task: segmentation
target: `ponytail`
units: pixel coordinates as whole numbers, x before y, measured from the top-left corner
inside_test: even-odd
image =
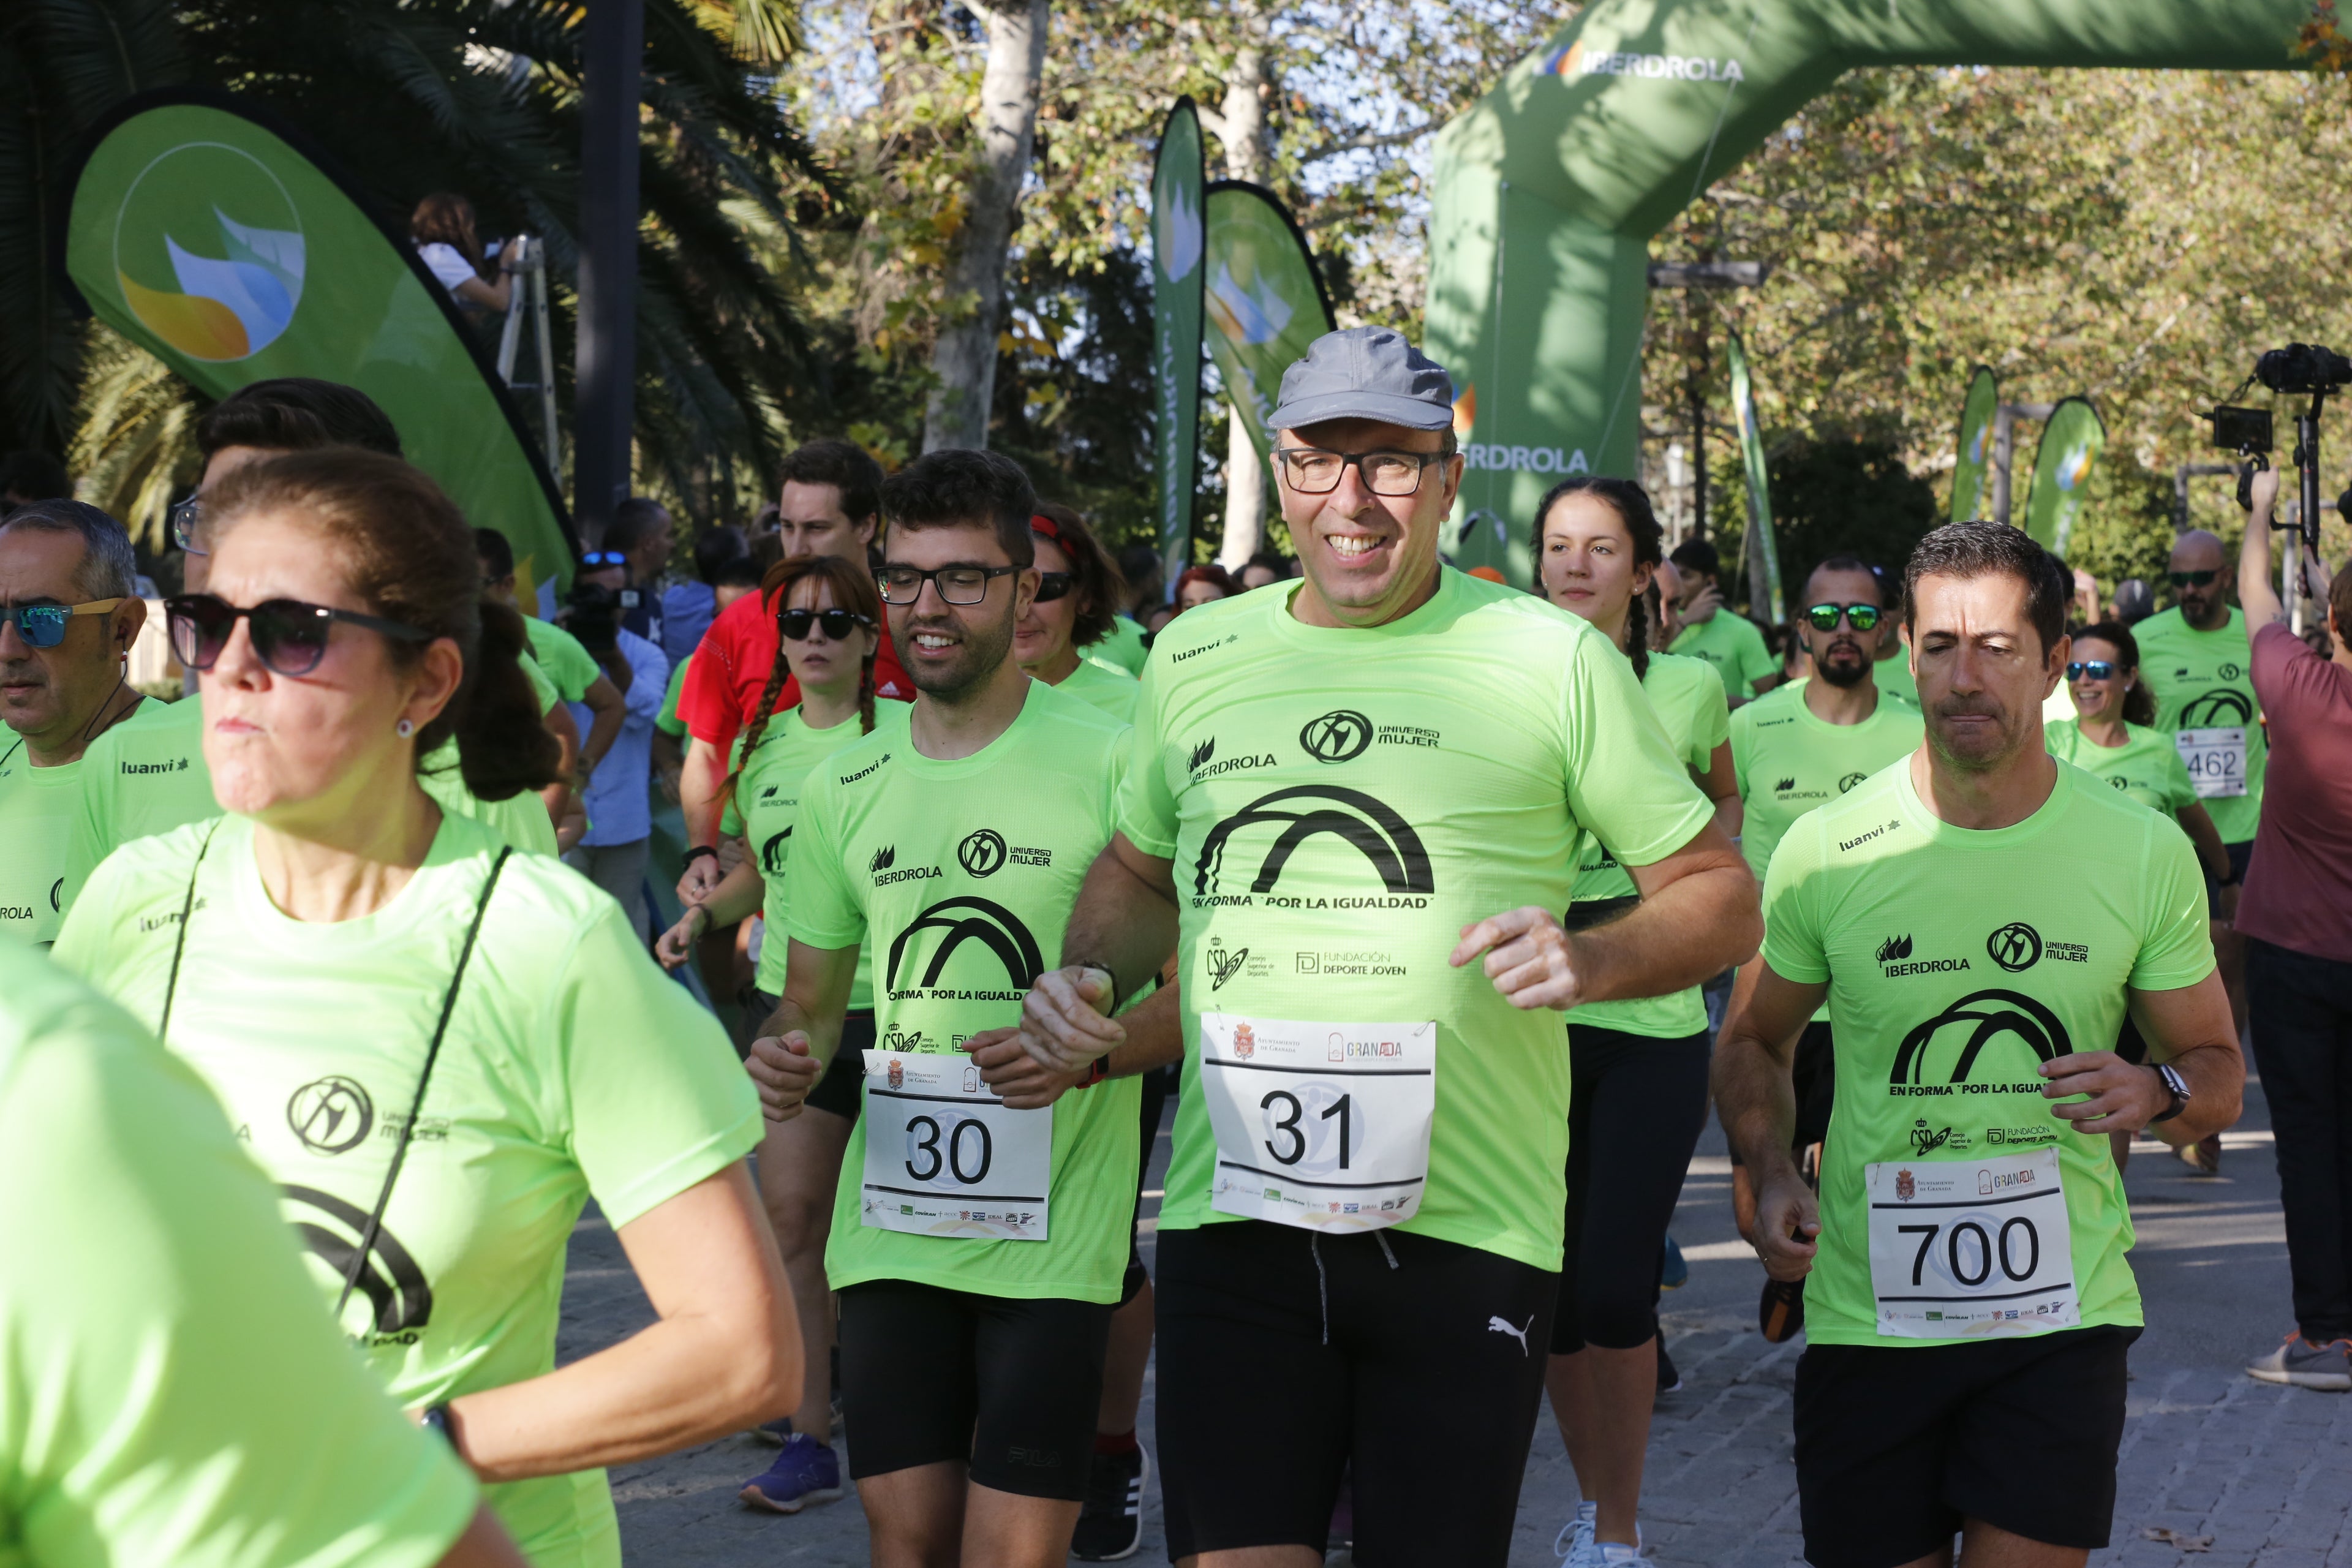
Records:
[[[546,728],[537,692],[520,663],[528,644],[524,617],[509,605],[485,599],[479,608],[481,627],[477,657],[468,659],[466,678],[455,700],[417,738],[420,757],[437,742],[433,731],[446,723],[457,740],[460,774],[468,792],[484,801],[503,801],[558,781],[562,747]]]

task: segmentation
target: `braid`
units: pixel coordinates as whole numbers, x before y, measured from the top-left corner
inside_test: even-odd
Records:
[[[730,799],[744,766],[760,745],[789,673],[788,663],[780,639],[769,679],[759,706],[758,714],[745,735],[736,766],[729,774],[721,790],[720,800],[722,805]]]
[[[1645,680],[1649,666],[1649,624],[1657,598],[1654,578],[1652,586],[1635,596],[1630,606],[1627,617],[1625,652],[1635,671],[1638,681]]]

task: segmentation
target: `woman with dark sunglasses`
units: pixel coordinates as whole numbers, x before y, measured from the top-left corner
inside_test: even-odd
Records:
[[[1041,584],[1030,609],[1015,626],[1014,658],[1025,673],[1077,697],[1123,722],[1131,721],[1140,689],[1140,682],[1128,672],[1087,657],[1084,651],[1099,644],[1115,630],[1117,607],[1125,598],[1124,584],[1118,569],[1078,512],[1055,503],[1041,502],[1031,525]]]
[[[789,943],[784,935],[788,850],[803,784],[825,757],[881,725],[904,731],[911,709],[900,701],[877,704],[875,679],[883,611],[871,574],[856,563],[835,556],[810,556],[783,563],[773,582],[780,647],[757,719],[740,740],[722,833],[742,836],[749,854],[656,942],[656,957],[671,970],[687,963],[702,935],[765,910],[764,933],[747,1014],[755,1020],[773,1015],[782,990]],[[875,1039],[870,944],[861,953],[839,1051],[798,1117],[767,1125],[759,1151],[760,1185],[797,1307],[804,1363],[802,1404],[792,1414],[782,1452],[766,1471],[745,1484],[739,1496],[751,1507],[786,1513],[842,1495],[840,1459],[831,1446],[831,1352],[834,1318],[824,1262],[840,1165],[859,1110],[864,1051]],[[788,676],[800,687],[799,705],[776,713],[775,701]]]
[[[205,756],[225,816],[124,846],[100,866],[62,931],[55,956],[137,1015],[204,1079],[281,1194],[326,1304],[377,1377],[479,1474],[503,1522],[539,1568],[614,1568],[620,1561],[617,1521],[603,1470],[736,1431],[791,1405],[800,1386],[799,1339],[743,1159],[762,1126],[756,1100],[714,1021],[655,968],[613,900],[554,860],[514,852],[480,823],[444,812],[418,784],[419,757],[454,735],[469,790],[496,800],[546,784],[556,754],[519,660],[522,626],[505,607],[483,603],[471,530],[431,479],[396,458],[337,447],[254,462],[208,494],[209,591],[171,606],[177,650],[199,674]],[[570,1234],[592,1195],[619,1237],[660,1320],[618,1345],[555,1370],[557,1311]]]

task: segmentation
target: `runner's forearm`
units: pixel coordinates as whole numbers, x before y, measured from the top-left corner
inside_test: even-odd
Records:
[[[2201,804],[2192,804],[2181,811],[2178,819],[2191,839],[2205,874],[2217,882],[2227,881],[2231,869],[2226,848],[2209,813]]]
[[[719,796],[725,779],[724,757],[718,747],[698,737],[690,737],[680,775],[679,796],[688,846],[716,846],[719,840],[722,813]]]
[[[1725,1022],[1718,1037],[1710,1077],[1717,1114],[1731,1149],[1759,1184],[1783,1166],[1794,1170],[1789,1148],[1795,1130],[1796,1108],[1792,1072],[1795,1044],[1823,987],[1800,987],[1774,974],[1760,959],[1743,965],[1737,975]]]
[[[1622,919],[1574,934],[1580,999],[1591,1002],[1666,995],[1699,984],[1754,956],[1762,936],[1754,878],[1727,843],[1717,856],[1648,895]]]
[[[704,931],[731,925],[760,910],[764,898],[765,884],[754,863],[747,858],[732,868],[699,907],[704,909],[707,918]]]
[[[1176,946],[1178,909],[1170,862],[1145,855],[1118,834],[1089,868],[1066,930],[1062,948],[1064,965],[1101,968],[1114,976],[1113,995],[1129,994],[1155,973]]]
[[[836,1052],[856,973],[857,947],[828,951],[793,940],[789,948],[785,987],[776,1010],[759,1032],[762,1037],[781,1037],[796,1030],[808,1035],[813,1058],[828,1066]],[[774,932],[770,940],[782,937],[782,932]]]
[[[2257,628],[2284,619],[2284,610],[2272,584],[2271,521],[2273,506],[2270,499],[2258,493],[2244,530],[2237,574],[2237,592],[2249,635]],[[2295,535],[2290,548],[2300,552],[2300,537]]]
[[[1112,1078],[1132,1077],[1181,1059],[1183,1053],[1181,994],[1178,985],[1163,985],[1136,1007],[1119,1016],[1118,1021],[1127,1032],[1127,1039],[1107,1054],[1107,1074]]]
[[[583,776],[593,773],[615,742],[626,716],[626,704],[620,689],[607,677],[601,674],[582,698],[593,715],[590,729],[580,748],[580,773]]]

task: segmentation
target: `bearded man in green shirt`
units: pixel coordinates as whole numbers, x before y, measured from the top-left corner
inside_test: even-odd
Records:
[[[1764,954],[1741,975],[1716,1058],[1717,1113],[1758,1186],[1751,1243],[1774,1279],[1810,1281],[1793,1417],[1806,1558],[1819,1568],[1949,1568],[1956,1533],[1968,1559],[2029,1568],[2076,1568],[2108,1541],[2129,1347],[2143,1320],[2128,1263],[2132,1220],[2106,1137],[2168,1120],[2192,1137],[2236,1117],[2244,1072],[2207,935],[2202,883],[2190,844],[2170,820],[2045,751],[2039,711],[2068,660],[2065,571],[2020,530],[1965,521],[1929,533],[1908,563],[1905,598],[1925,717],[1925,744],[1794,824],[1775,850],[1766,881]],[[1794,1042],[1824,999],[1837,1037],[1835,1110],[1815,1195],[1790,1157]],[[2128,1010],[2154,1065],[2127,1064],[2111,1049]]]

